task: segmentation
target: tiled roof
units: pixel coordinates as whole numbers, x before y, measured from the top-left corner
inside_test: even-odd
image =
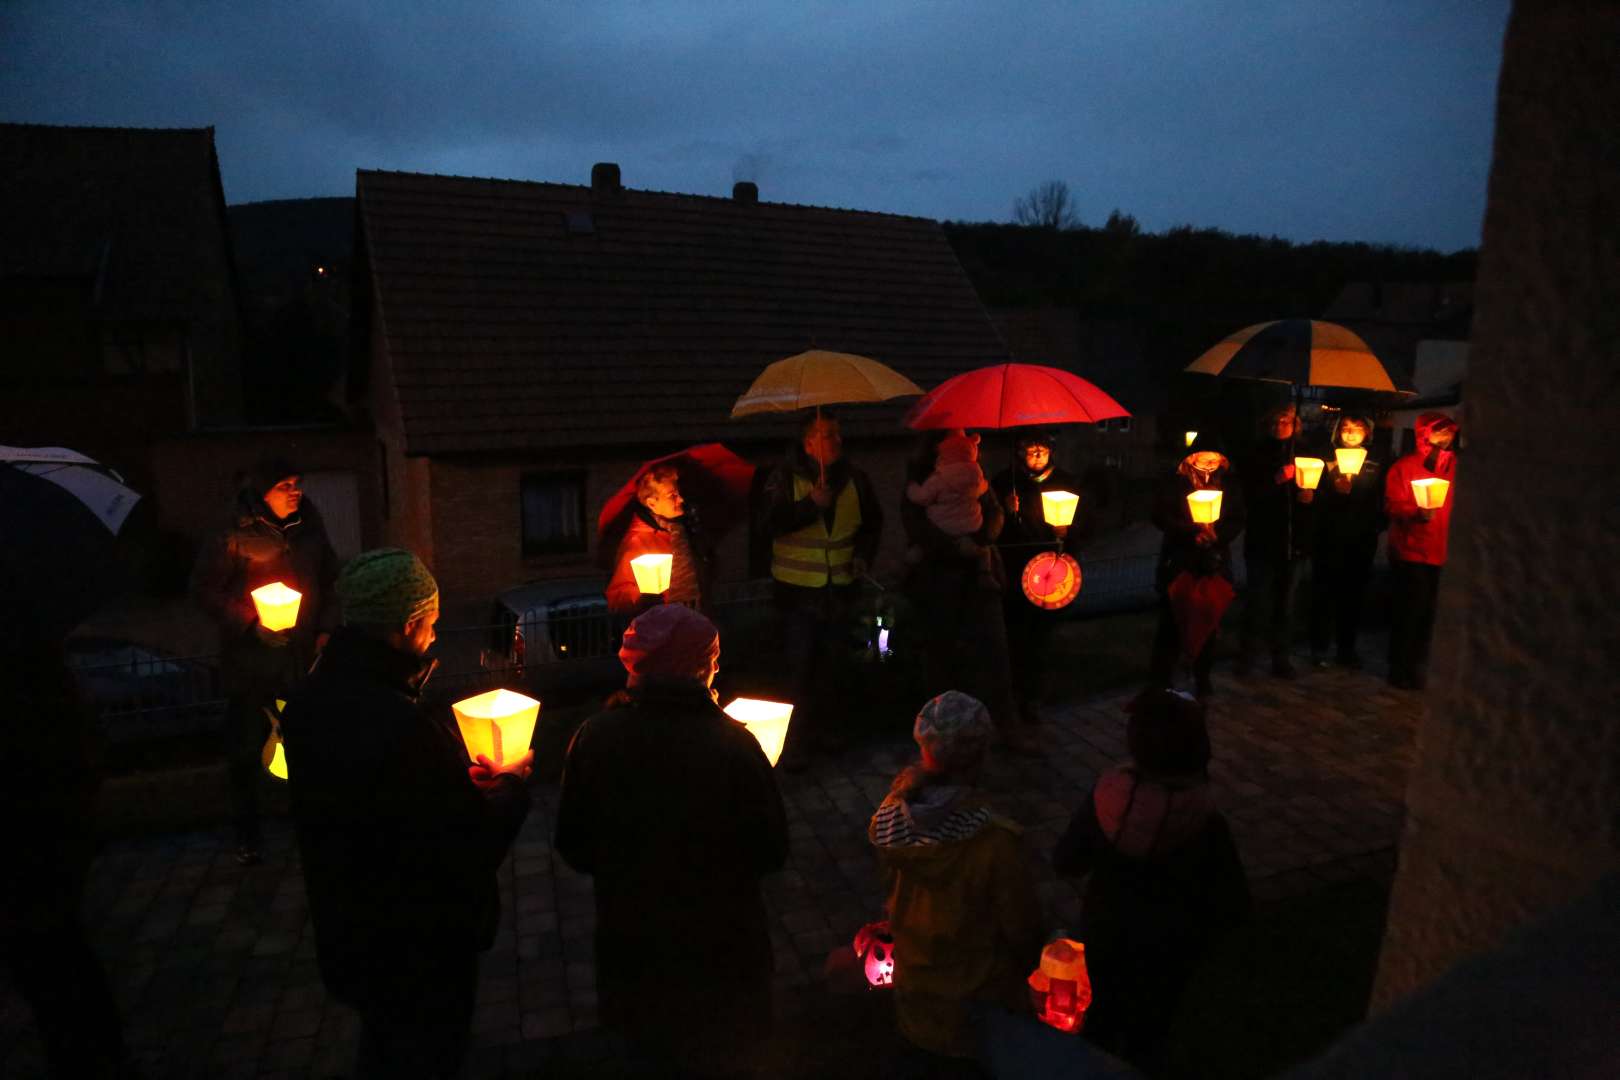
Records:
[[[960,371],[1005,359],[1005,350],[937,222],[911,217],[625,189],[595,195],[589,186],[362,171],[357,180],[359,221],[382,320],[370,332],[384,335],[409,454],[429,454],[759,436],[785,430],[783,420],[729,420],[730,406],[766,364],[812,347],[863,354],[885,362],[926,388]],[[893,426],[899,407],[848,411],[852,429]]]
[[[0,279],[76,279],[87,283],[97,317],[112,320],[187,320],[216,301],[217,289],[205,289],[201,278],[218,276],[225,239],[224,208],[211,129],[142,129],[0,124],[0,246]]]

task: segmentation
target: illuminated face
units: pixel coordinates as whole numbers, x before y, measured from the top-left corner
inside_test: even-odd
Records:
[[[1362,446],[1367,436],[1366,428],[1360,423],[1353,421],[1345,421],[1340,425],[1339,440],[1343,446],[1352,448]]]
[[[1214,451],[1201,451],[1188,456],[1188,460],[1193,468],[1204,473],[1210,473],[1217,469],[1222,461],[1222,455]]]
[[[654,484],[645,500],[648,510],[659,517],[670,519],[681,517],[684,513],[684,501],[676,483]]]
[[[1046,469],[1050,461],[1050,447],[1037,443],[1026,445],[1023,451],[1023,462],[1026,469],[1032,473],[1039,473]]]
[[[404,633],[407,646],[416,656],[424,656],[436,640],[436,626],[439,616],[439,605],[436,599],[430,608],[416,619],[406,624]]]
[[[1456,428],[1451,427],[1441,427],[1431,431],[1428,437],[1430,445],[1443,450],[1450,449],[1454,441]]]
[[[803,448],[806,455],[823,466],[829,465],[838,460],[841,455],[841,435],[838,421],[826,418],[814,421],[806,428],[803,438]]]
[[[1285,410],[1276,414],[1271,420],[1270,429],[1272,437],[1281,440],[1287,439],[1294,436],[1297,424],[1297,416],[1291,411]]]
[[[278,518],[286,518],[297,511],[303,497],[299,476],[293,475],[280,480],[263,495],[263,500],[273,515]]]

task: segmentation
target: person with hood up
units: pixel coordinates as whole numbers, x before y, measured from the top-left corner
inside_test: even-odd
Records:
[[[629,523],[616,551],[612,575],[605,591],[608,609],[614,616],[632,616],[661,602],[685,604],[703,611],[709,591],[710,552],[680,491],[678,467],[670,463],[649,469],[639,480]],[[630,561],[645,554],[671,554],[669,589],[661,597],[641,594]]]
[[[271,726],[267,711],[303,675],[339,618],[332,591],[339,565],[316,506],[302,493],[300,469],[281,459],[267,459],[247,471],[240,480],[233,525],[207,540],[193,569],[190,588],[195,601],[217,624],[220,642],[220,682],[228,703],[222,731],[233,805],[233,822],[238,861],[247,866],[258,862],[261,839],[258,798],[262,770],[260,753]],[[284,631],[269,631],[260,624],[250,592],[277,580],[302,594],[295,627]]]
[[[682,605],[663,605],[641,614],[628,626],[619,655],[627,673],[626,688],[579,728],[568,751],[556,820],[555,849],[571,867],[594,878],[596,979],[603,1022],[625,1033],[656,1075],[743,1071],[770,1030],[773,956],[760,879],[784,866],[789,847],[785,812],[768,760],[754,736],[720,710],[711,687],[719,666],[720,636],[708,618]]]
[[[1203,704],[1176,690],[1149,689],[1133,702],[1126,735],[1132,761],[1102,774],[1074,816],[1052,854],[1054,868],[1063,876],[1090,875],[1082,902],[1079,938],[1085,943],[1093,996],[1083,1032],[1089,1041],[1126,1058],[1151,1075],[1181,992],[1205,949],[1217,934],[1245,919],[1251,904],[1246,879],[1229,827],[1212,799],[1207,772],[1210,748]]]
[[[1315,500],[1315,538],[1313,544],[1309,619],[1312,659],[1317,667],[1327,667],[1329,647],[1336,643],[1337,663],[1354,669],[1362,666],[1356,645],[1365,593],[1380,534],[1386,524],[1383,508],[1383,463],[1368,454],[1357,472],[1347,475],[1339,466],[1335,451],[1342,449],[1369,451],[1374,428],[1369,418],[1345,413],[1333,425],[1325,460],[1325,469]]]
[[[1168,687],[1173,680],[1178,658],[1186,651],[1186,622],[1195,615],[1215,623],[1191,656],[1197,696],[1206,700],[1212,693],[1212,672],[1220,611],[1206,609],[1209,601],[1176,600],[1186,588],[1189,596],[1206,594],[1213,589],[1229,594],[1232,581],[1230,546],[1245,528],[1246,514],[1241,486],[1229,482],[1231,466],[1214,434],[1201,432],[1186,452],[1173,475],[1157,490],[1152,521],[1164,533],[1154,581],[1161,600],[1150,667],[1150,679],[1155,687]],[[1222,496],[1219,518],[1213,523],[1195,523],[1187,496],[1196,491],[1220,491]]]
[[[1299,488],[1295,481],[1294,457],[1304,451],[1299,439],[1300,420],[1292,403],[1273,408],[1264,414],[1259,440],[1239,465],[1248,516],[1244,553],[1247,582],[1240,647],[1236,668],[1240,675],[1250,672],[1262,642],[1269,650],[1273,675],[1292,679],[1297,673],[1291,660],[1293,607],[1297,584],[1313,541],[1313,492]]]
[[[755,535],[769,539],[773,603],[783,622],[787,693],[797,708],[782,763],[790,771],[806,767],[811,741],[832,749],[843,741],[833,726],[843,721],[836,697],[846,650],[841,650],[852,611],[856,581],[869,571],[882,536],[883,513],[867,475],[844,456],[839,420],[824,409],[806,418],[799,443],[792,447],[785,462],[757,477],[752,515]]]
[[[1022,845],[1020,826],[995,811],[979,784],[994,729],[987,708],[976,699],[953,689],[928,701],[916,716],[913,733],[922,760],[900,773],[870,822],[868,836],[876,851],[887,899],[886,912],[894,941],[896,1012],[900,1033],[918,1051],[945,1059],[973,1056],[977,1040],[969,1017],[973,1003],[988,1003],[1016,1011],[1028,1011],[1026,977],[1038,962],[1043,940],[1042,912],[1031,869]]]
[[[1055,439],[1048,431],[1022,432],[1015,441],[1012,463],[991,479],[991,486],[1007,517],[998,542],[1008,577],[1003,606],[1008,639],[1012,678],[1021,718],[1030,723],[1038,720],[1037,706],[1043,696],[1047,642],[1061,615],[1033,604],[1023,594],[1022,575],[1025,564],[1040,550],[1058,550],[1075,556],[1094,533],[1097,501],[1083,487],[1079,478],[1053,462]],[[1072,525],[1059,528],[1046,523],[1042,497],[1044,491],[1065,491],[1081,495]]]
[[[1451,482],[1456,474],[1456,454],[1453,448],[1459,429],[1455,420],[1439,412],[1424,412],[1415,423],[1416,448],[1390,466],[1384,486],[1384,508],[1390,523],[1388,550],[1392,569],[1389,682],[1402,689],[1423,689],[1438,593],[1440,572],[1446,561],[1450,520],[1456,492],[1449,490],[1445,502],[1435,510],[1418,507],[1411,482],[1432,477]]]
[[[319,970],[327,988],[361,1015],[361,1040],[357,1074],[368,1077],[446,1077],[456,1075],[467,1050],[477,987],[478,954],[491,948],[501,916],[496,875],[528,811],[531,751],[495,764],[482,755],[473,763],[446,710],[428,711],[419,700],[436,662],[428,659],[439,611],[438,584],[420,560],[403,549],[377,549],[350,560],[335,584],[343,619],[308,677],[288,701],[282,721],[291,809],[297,835]]]

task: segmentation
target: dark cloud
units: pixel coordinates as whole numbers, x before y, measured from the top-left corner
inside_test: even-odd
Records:
[[[1454,248],[1478,242],[1506,0],[1408,2],[1084,3],[668,3],[146,3],[16,0],[0,8],[0,117],[32,122],[216,127],[228,198],[234,201],[351,192],[357,166],[585,182],[593,160],[618,160],[630,186],[722,194],[734,179],[755,179],[764,199],[841,205],[967,220],[1006,220],[1014,197],[1049,177],[1073,184],[1082,220],[1097,222],[1119,206],[1152,230],[1183,222],[1299,238],[1359,239]]]

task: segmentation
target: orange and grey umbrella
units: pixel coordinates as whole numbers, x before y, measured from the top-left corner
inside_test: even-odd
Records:
[[[897,397],[922,394],[923,390],[910,380],[882,363],[863,356],[820,350],[810,350],[770,364],[737,400],[730,415],[732,419],[764,413],[788,412],[827,405],[882,402]]]
[[[1188,373],[1290,384],[1296,387],[1338,387],[1407,394],[1415,391],[1392,376],[1367,343],[1352,331],[1335,323],[1305,319],[1286,319],[1249,326],[1226,337],[1185,368]]]

